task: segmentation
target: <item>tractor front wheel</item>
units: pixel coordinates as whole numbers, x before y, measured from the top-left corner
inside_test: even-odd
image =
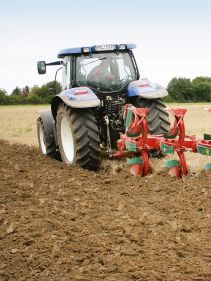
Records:
[[[99,133],[96,120],[93,113],[91,109],[76,109],[70,108],[64,105],[60,105],[57,112],[56,124],[57,132],[57,136],[59,148],[62,159],[66,164],[73,165],[77,164],[82,167],[86,169],[93,170],[98,170],[100,165],[100,151],[99,146],[100,142],[99,137]]]

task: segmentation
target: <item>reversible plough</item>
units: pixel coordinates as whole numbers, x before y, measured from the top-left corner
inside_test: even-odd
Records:
[[[117,142],[117,150],[113,156],[118,158],[126,156],[130,158],[127,163],[131,165],[130,171],[132,175],[137,176],[139,175],[146,176],[150,173],[149,155],[158,153],[169,154],[173,154],[176,152],[178,156],[178,160],[169,160],[165,162],[165,167],[169,168],[169,175],[180,178],[188,173],[185,156],[185,152],[188,151],[195,153],[199,153],[204,155],[211,156],[211,134],[204,134],[204,139],[198,139],[194,136],[190,136],[186,135],[185,130],[184,117],[187,110],[185,109],[168,109],[168,111],[174,115],[174,123],[169,132],[162,135],[152,135],[148,134],[147,114],[150,109],[144,108],[137,108],[130,104],[126,104],[125,107],[125,115],[124,120],[125,124],[125,133],[121,135],[120,139]],[[205,170],[211,169],[211,162],[205,165]],[[211,108],[204,108],[209,112],[211,112]]]

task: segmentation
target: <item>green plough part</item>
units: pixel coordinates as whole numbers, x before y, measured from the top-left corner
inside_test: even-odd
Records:
[[[129,127],[132,120],[133,112],[130,110],[128,110],[127,115],[125,119],[124,125],[125,127]]]
[[[161,152],[163,152],[165,154],[174,154],[174,147],[172,146],[167,145],[163,143],[162,142],[160,146]]]
[[[197,148],[197,149],[199,153],[207,156],[211,156],[211,148],[210,148],[203,146],[198,145]]]
[[[211,163],[207,163],[204,167],[205,171],[211,170]]]
[[[128,109],[127,115],[125,119],[124,125],[126,128],[130,128],[129,127],[133,119],[133,114],[132,110]],[[126,136],[129,137],[138,137],[140,134],[140,132],[132,133],[126,130]]]
[[[125,134],[129,137],[136,137],[140,135],[140,132],[134,133],[125,132],[127,133]]]
[[[169,168],[175,167],[176,166],[180,166],[180,161],[178,160],[169,160],[164,163],[164,167]]]
[[[143,163],[142,159],[138,157],[133,157],[135,158],[128,159],[127,164],[131,165],[138,164],[143,164]]]
[[[204,140],[211,140],[211,134],[204,134]]]
[[[126,149],[129,151],[137,152],[136,144],[134,144],[130,142],[126,142]]]

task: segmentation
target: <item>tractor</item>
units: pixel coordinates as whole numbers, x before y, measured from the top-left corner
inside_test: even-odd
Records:
[[[59,66],[62,70],[62,91],[57,95],[52,96],[51,109],[40,112],[40,116],[37,121],[37,129],[39,146],[42,153],[53,158],[60,159],[67,164],[72,165],[78,165],[86,169],[95,171],[99,169],[100,165],[100,157],[101,151],[105,151],[108,156],[112,156],[117,147],[118,140],[125,129],[124,123],[125,113],[125,105],[130,104],[137,108],[148,108],[147,121],[150,135],[159,135],[168,132],[170,124],[169,119],[169,115],[162,100],[168,94],[165,88],[147,79],[141,79],[136,61],[132,50],[137,47],[135,44],[109,44],[105,45],[96,45],[87,47],[71,48],[61,50],[58,54],[58,61],[48,63],[41,61],[37,62],[38,74],[46,74],[46,66]],[[51,88],[49,91],[53,92]]]

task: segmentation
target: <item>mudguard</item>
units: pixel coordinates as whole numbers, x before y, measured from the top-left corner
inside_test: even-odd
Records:
[[[142,97],[146,99],[155,99],[164,97],[168,95],[168,93],[166,89],[158,84],[154,83],[147,79],[141,79],[139,80],[130,82],[127,89],[127,96],[130,97],[138,96]]]
[[[100,105],[100,101],[98,98],[90,88],[86,87],[76,87],[78,88],[73,88],[65,90],[63,90],[60,94],[55,96],[52,101],[51,104],[51,108],[54,119],[55,121],[56,119],[57,111],[59,104],[64,103],[68,106],[74,108],[90,108],[97,107]]]
[[[72,89],[63,90],[60,94],[55,97],[59,98],[67,105],[73,108],[85,108],[96,107],[100,105],[100,101],[98,98],[90,88],[86,87],[79,87],[75,88],[70,88]]]

